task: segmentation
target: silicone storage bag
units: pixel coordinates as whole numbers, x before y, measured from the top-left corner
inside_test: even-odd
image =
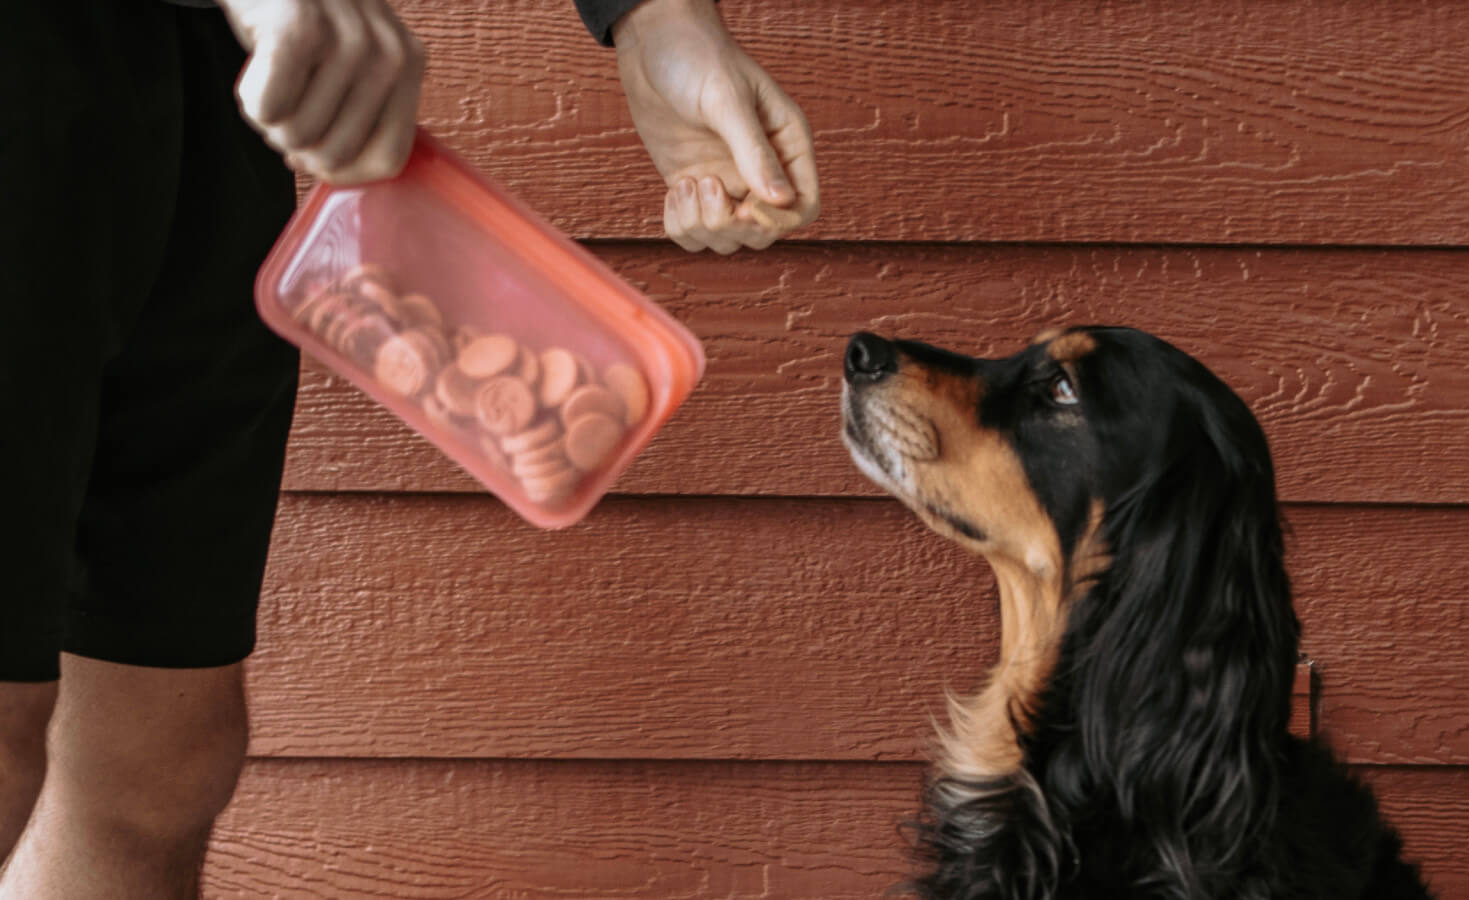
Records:
[[[437,446],[525,519],[541,528],[563,528],[583,518],[681,405],[703,374],[705,359],[698,341],[688,330],[574,242],[421,130],[411,157],[399,178],[352,188],[315,187],[291,221],[259,272],[255,301],[267,325],[361,389]]]

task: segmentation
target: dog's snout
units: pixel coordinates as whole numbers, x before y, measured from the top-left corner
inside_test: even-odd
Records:
[[[845,356],[845,376],[848,382],[874,382],[895,372],[897,368],[896,348],[892,343],[876,335],[864,331],[856,334],[850,339]]]

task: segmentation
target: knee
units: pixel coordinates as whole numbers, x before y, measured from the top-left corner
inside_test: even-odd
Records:
[[[215,818],[230,802],[245,758],[248,730],[243,707],[237,710],[218,710],[201,721],[173,721],[160,728],[139,722],[136,730],[110,742],[66,747],[53,740],[52,758],[53,778],[65,782],[72,808],[81,808],[96,821],[141,840],[170,842],[206,836]]]

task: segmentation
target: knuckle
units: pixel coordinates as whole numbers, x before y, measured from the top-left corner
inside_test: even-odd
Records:
[[[320,7],[314,4],[305,4],[298,7],[294,15],[287,23],[281,36],[281,44],[295,52],[312,52],[320,50],[328,44],[330,35],[330,26]]]
[[[278,124],[274,129],[277,141],[281,146],[291,150],[298,150],[304,148],[304,130],[295,121],[287,121]]]
[[[314,126],[298,117],[293,117],[278,124],[276,131],[282,143],[293,150],[301,150],[311,147],[319,142],[323,135],[319,126]]]

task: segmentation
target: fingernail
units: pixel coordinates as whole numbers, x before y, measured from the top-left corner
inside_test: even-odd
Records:
[[[691,179],[682,179],[678,185],[678,190],[681,197],[685,199],[690,199],[693,197],[695,188]]]
[[[716,197],[715,184],[713,178],[705,178],[700,181],[699,185],[701,193],[704,199],[708,201],[713,201]]]

